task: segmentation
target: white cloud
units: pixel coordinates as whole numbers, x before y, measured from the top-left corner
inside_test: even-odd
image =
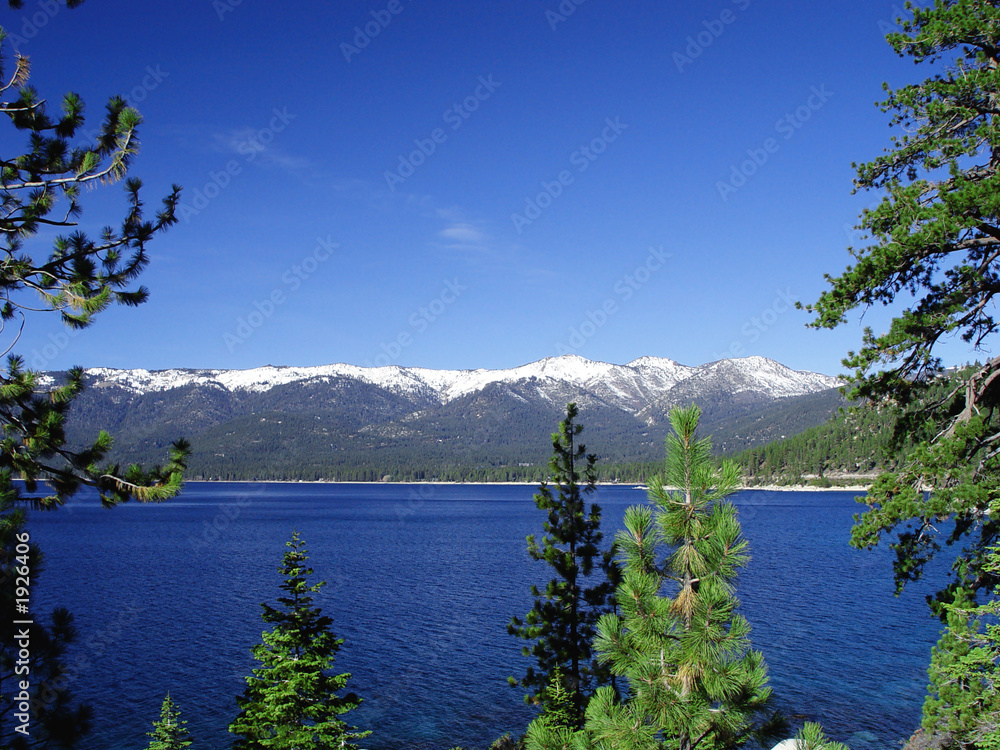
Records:
[[[479,244],[483,242],[485,238],[481,231],[471,224],[467,223],[457,223],[447,227],[439,232],[439,236],[445,239],[460,243],[471,244]]]

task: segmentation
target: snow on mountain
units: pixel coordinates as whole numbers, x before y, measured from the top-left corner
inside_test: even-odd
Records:
[[[320,382],[343,378],[354,379],[403,395],[434,398],[444,404],[462,396],[478,392],[494,383],[532,383],[543,398],[562,398],[567,387],[588,392],[632,412],[662,397],[680,383],[685,382],[685,391],[697,388],[702,380],[718,388],[721,382],[732,392],[754,391],[775,398],[801,395],[839,386],[838,379],[816,373],[794,371],[770,359],[755,357],[719,361],[695,367],[686,367],[666,358],[642,357],[624,365],[592,361],[576,355],[547,358],[511,369],[437,370],[391,366],[368,368],[345,364],[310,367],[285,367],[267,366],[245,370],[175,369],[158,371],[97,368],[86,371],[95,387],[115,385],[136,393],[160,392],[191,385],[222,388],[232,392],[264,392],[281,385]]]
[[[721,360],[696,368],[698,377],[712,376],[725,380],[733,393],[751,390],[777,398],[795,396],[836,387],[842,384],[837,378],[806,371],[795,371],[773,360],[758,356],[745,357],[747,358]]]
[[[667,389],[686,379],[696,372],[697,368],[684,366],[670,359],[645,356],[634,360],[626,365],[641,374],[644,379],[659,388]]]

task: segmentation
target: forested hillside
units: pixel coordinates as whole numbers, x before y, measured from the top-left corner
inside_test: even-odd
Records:
[[[829,479],[829,474],[866,475],[896,468],[906,454],[922,441],[933,439],[935,434],[929,411],[942,408],[968,370],[954,371],[939,380],[922,400],[927,410],[909,409],[906,417],[900,409],[892,407],[876,408],[866,403],[845,405],[826,423],[808,428],[795,435],[737,453],[736,457],[749,484],[794,484],[813,479]]]
[[[824,422],[842,402],[835,387],[799,395],[775,396],[770,392],[789,370],[767,371],[755,381],[747,379],[745,363],[719,362],[679,384],[675,391],[656,391],[629,407],[619,395],[631,393],[627,380],[598,377],[589,384],[532,376],[488,383],[443,402],[437,393],[424,389],[389,388],[354,377],[328,376],[248,388],[227,387],[217,378],[162,388],[138,388],[95,373],[88,375],[87,388],[75,402],[68,432],[71,442],[82,444],[100,428],[117,437],[111,456],[122,463],[153,462],[172,441],[182,436],[190,441],[189,475],[191,479],[345,481],[537,481],[548,477],[549,437],[567,402],[578,403],[587,451],[597,454],[601,481],[642,481],[661,466],[669,425],[665,415],[674,405],[696,403],[703,409],[703,432],[714,435],[721,453],[762,444]],[[590,367],[589,363],[569,360],[570,365]]]

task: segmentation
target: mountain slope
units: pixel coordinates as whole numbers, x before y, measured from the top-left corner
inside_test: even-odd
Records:
[[[835,378],[791,369],[761,357],[716,362],[689,368],[668,359],[646,357],[618,366],[567,354],[510,369],[449,371],[398,367],[364,368],[342,364],[305,368],[268,366],[249,370],[87,370],[87,389],[74,405],[69,438],[81,444],[98,429],[106,429],[119,440],[115,460],[149,462],[161,461],[166,444],[183,435],[193,443],[191,466],[193,477],[318,479],[323,478],[455,478],[543,476],[551,447],[549,439],[570,400],[578,403],[587,445],[608,464],[660,460],[668,427],[666,416],[672,406],[699,403],[705,411],[702,423],[705,434],[718,433],[729,450],[760,444],[771,437],[824,422],[839,404]],[[784,415],[776,426],[770,415]]]

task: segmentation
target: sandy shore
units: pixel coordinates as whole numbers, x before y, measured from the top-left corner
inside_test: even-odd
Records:
[[[833,491],[844,492],[868,493],[869,485],[855,485],[841,486],[819,487],[808,485],[760,485],[758,486],[745,486],[740,489],[749,490],[773,491],[777,492],[786,491],[804,491],[829,492]]]

